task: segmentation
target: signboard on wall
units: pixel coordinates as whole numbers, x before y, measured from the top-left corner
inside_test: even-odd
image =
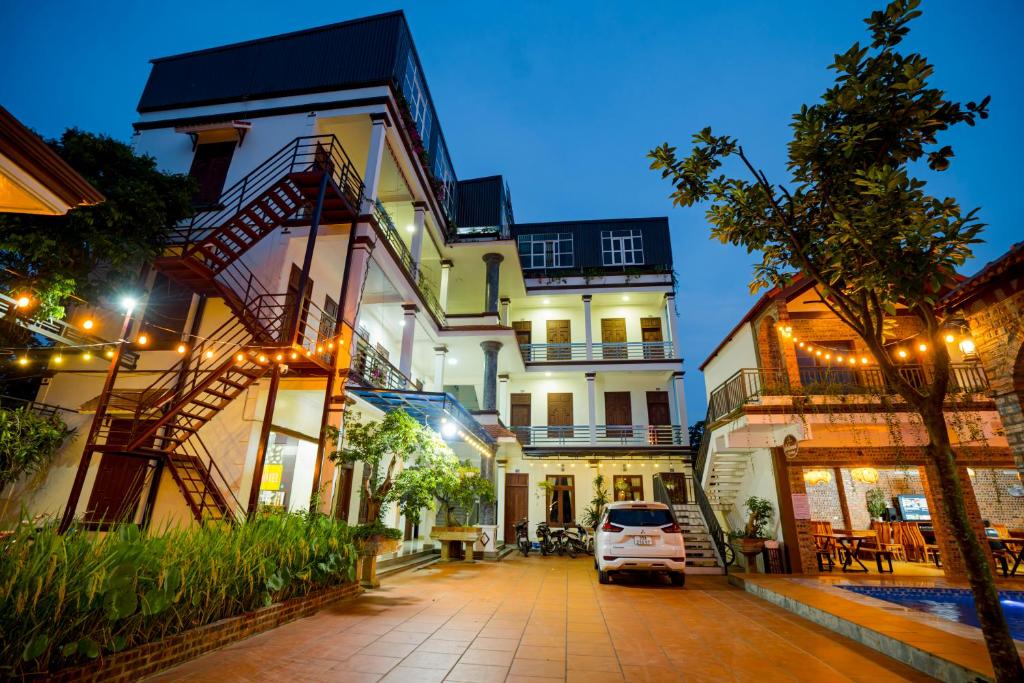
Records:
[[[783,441],[782,448],[786,458],[791,459],[796,457],[799,451],[799,444],[796,436],[790,434],[785,436]]]
[[[811,514],[808,495],[804,493],[804,494],[791,494],[794,520],[811,520]]]

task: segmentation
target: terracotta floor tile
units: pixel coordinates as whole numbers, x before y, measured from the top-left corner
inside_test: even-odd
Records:
[[[491,666],[459,662],[448,674],[445,681],[456,681],[468,683],[502,683],[506,678],[508,671],[508,666]]]
[[[427,633],[423,633],[404,631],[399,631],[395,630],[381,635],[376,642],[389,643],[398,643],[419,645],[431,636]]]
[[[623,665],[622,668],[623,677],[627,683],[681,683],[686,680],[680,667],[664,667],[629,665]]]
[[[404,657],[416,649],[417,645],[409,643],[398,643],[377,641],[362,648],[357,654],[376,655],[390,657]]]
[[[485,665],[490,666],[502,666],[507,668],[511,663],[514,658],[514,652],[509,652],[493,650],[483,650],[469,649],[461,656],[460,663]]]
[[[504,651],[515,651],[520,643],[517,639],[476,638],[471,644],[471,649],[495,650]]]
[[[459,660],[460,654],[437,653],[418,651],[414,651],[402,660],[401,667],[428,668],[450,670]]]
[[[566,679],[567,683],[622,683],[624,679],[622,674],[618,672],[573,671],[568,671]]]
[[[397,667],[384,677],[380,679],[381,683],[441,683],[447,674],[447,670],[429,669],[423,669],[407,667]]]
[[[583,655],[577,655],[570,657],[567,661],[567,670],[572,671],[611,672],[620,673],[620,668],[618,658],[613,656]]]
[[[337,665],[331,670],[349,670],[357,672],[382,674],[386,673],[397,665],[402,658],[374,655],[357,654],[348,660]]]
[[[565,660],[524,659],[520,658],[515,658],[511,665],[509,674],[522,675],[527,675],[555,677],[564,677],[565,673]]]
[[[566,659],[566,651],[564,646],[554,646],[550,645],[546,646],[520,645],[516,652],[515,658],[556,660],[561,661]]]
[[[451,654],[461,654],[466,651],[469,646],[469,641],[460,641],[440,640],[433,638],[429,638],[418,646],[415,651],[428,652]]]

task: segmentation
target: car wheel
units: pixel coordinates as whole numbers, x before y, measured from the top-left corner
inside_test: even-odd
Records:
[[[600,584],[606,585],[610,583],[610,579],[609,572],[600,570],[598,572],[598,579]]]
[[[686,577],[685,573],[679,572],[670,574],[671,581],[673,586],[682,587],[685,585],[685,581]]]

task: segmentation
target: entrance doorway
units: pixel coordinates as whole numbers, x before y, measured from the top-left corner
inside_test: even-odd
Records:
[[[270,433],[259,493],[259,505],[289,512],[305,511],[309,509],[315,475],[317,442],[276,431]]]
[[[531,411],[531,394],[525,393],[519,393],[510,395],[510,427],[524,445],[530,443],[531,435],[531,430],[529,429],[532,424]]]
[[[532,360],[532,351],[530,347],[532,343],[532,321],[514,321],[511,326],[515,332],[517,343],[520,347],[525,362],[530,362]]]
[[[529,489],[528,474],[522,473],[508,473],[505,477],[504,543],[515,543],[515,523],[521,519],[528,518],[529,498]]]
[[[644,351],[644,359],[660,359],[665,358],[665,354],[664,347],[659,344],[663,339],[661,323],[661,319],[656,317],[646,317],[641,319],[641,331],[642,341],[645,342]],[[646,344],[652,344],[648,347]]]

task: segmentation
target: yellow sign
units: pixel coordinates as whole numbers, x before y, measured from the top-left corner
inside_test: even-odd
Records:
[[[270,491],[276,491],[280,489],[283,475],[283,464],[271,464],[267,463],[264,467],[260,488],[261,490]]]

